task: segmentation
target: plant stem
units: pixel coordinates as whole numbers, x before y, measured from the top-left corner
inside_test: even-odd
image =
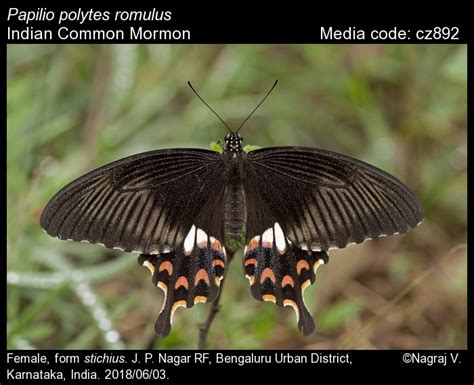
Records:
[[[158,335],[153,332],[153,335],[149,338],[145,348],[147,350],[153,350],[157,347],[155,347],[156,343],[159,339]]]
[[[225,280],[225,276],[221,283],[219,293],[216,299],[213,303],[207,318],[205,322],[200,325],[199,330],[199,334],[197,348],[201,350],[205,349],[207,339],[210,328],[215,317],[219,311],[220,307],[219,303],[223,289],[223,287]],[[240,246],[241,245],[234,245],[230,244],[228,248],[228,256],[229,256],[227,264],[229,266],[235,255]]]
[[[200,325],[199,330],[199,335],[197,349],[205,349],[206,342],[209,331],[213,321],[218,312],[220,307],[219,303],[221,295],[223,288],[223,284],[225,280],[222,280],[219,293],[215,301],[213,302],[207,318],[205,322]]]

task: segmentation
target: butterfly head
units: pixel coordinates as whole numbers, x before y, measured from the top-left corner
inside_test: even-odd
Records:
[[[241,152],[242,150],[243,137],[238,133],[232,133],[234,132],[226,134],[225,139],[226,147],[226,151],[229,151],[234,153]]]

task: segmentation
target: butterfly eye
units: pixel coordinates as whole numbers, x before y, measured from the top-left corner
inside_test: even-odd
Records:
[[[242,141],[243,143],[243,139],[242,135],[238,134],[237,135],[239,139],[241,143]]]
[[[225,136],[225,141],[228,141],[230,139],[230,135],[228,132]]]

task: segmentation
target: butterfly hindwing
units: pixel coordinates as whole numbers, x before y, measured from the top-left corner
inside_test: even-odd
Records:
[[[253,237],[246,246],[244,253],[243,264],[246,277],[249,281],[252,295],[258,300],[272,302],[279,306],[290,306],[296,312],[298,327],[306,336],[314,332],[314,322],[310,313],[305,304],[303,295],[306,287],[315,282],[315,273],[320,264],[327,263],[328,257],[325,252],[306,251],[292,245],[286,238],[280,225],[276,222],[261,234]]]
[[[164,291],[164,298],[163,305],[155,325],[155,330],[157,334],[163,337],[169,334],[175,311],[180,307],[191,308],[197,303],[204,302],[213,302],[217,297],[219,293],[221,282],[224,277],[227,261],[226,252],[220,241],[193,225],[185,239],[183,245],[171,252],[157,255],[140,255],[138,263],[148,268],[152,275],[152,283]]]

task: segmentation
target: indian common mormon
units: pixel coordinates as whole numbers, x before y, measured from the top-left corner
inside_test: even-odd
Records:
[[[180,307],[189,308],[200,302],[213,302],[217,297],[231,257],[226,251],[245,237],[242,264],[253,297],[260,301],[270,301],[281,307],[290,305],[296,313],[298,328],[307,336],[314,331],[314,321],[304,301],[303,291],[314,282],[317,267],[328,262],[328,251],[384,236],[403,233],[421,223],[423,214],[420,204],[412,192],[398,179],[369,164],[335,152],[309,147],[271,147],[245,152],[239,130],[275,87],[277,80],[270,90],[239,127],[234,132],[187,82],[195,93],[229,129],[222,152],[203,149],[165,149],[146,152],[121,159],[89,172],[68,184],[53,197],[42,212],[40,223],[47,233],[60,239],[86,242],[140,254],[138,262],[150,270],[153,284],[163,290],[165,298],[155,325],[156,332],[161,336],[169,335],[175,311]]]

